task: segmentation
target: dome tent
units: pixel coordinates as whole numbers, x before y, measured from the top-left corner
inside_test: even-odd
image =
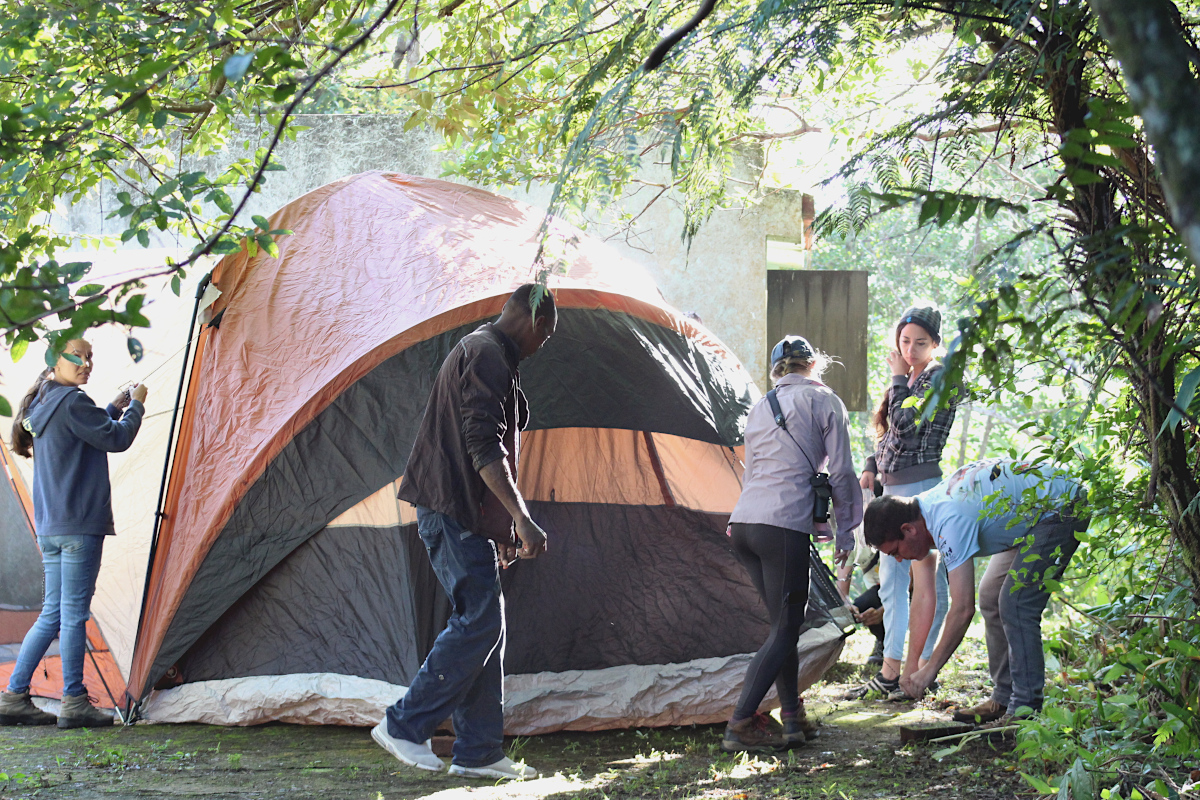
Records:
[[[544,216],[528,206],[489,193],[441,181],[373,172],[343,179],[299,198],[271,216],[270,226],[294,231],[278,240],[279,257],[243,251],[219,262],[211,279],[220,296],[205,313],[211,321],[199,333],[129,675],[129,696],[151,720],[250,724],[270,719],[371,725],[411,680],[449,611],[415,531],[414,513],[394,497],[435,374],[459,338],[497,314],[512,289],[531,278]],[[739,446],[744,417],[758,393],[745,370],[714,336],[667,305],[644,271],[573,228],[551,221],[548,241],[561,270],[548,278],[559,308],[559,328],[545,348],[521,368],[532,419],[522,437],[519,483],[534,516],[551,533],[550,552],[504,572],[509,637],[506,653],[506,724],[510,733],[714,721],[729,713],[746,660],[766,635],[765,615],[723,532],[740,487]],[[802,646],[810,682],[837,658],[843,631],[827,609],[838,604],[830,584]]]

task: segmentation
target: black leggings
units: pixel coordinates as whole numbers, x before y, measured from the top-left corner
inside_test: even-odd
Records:
[[[733,523],[731,527],[733,548],[738,559],[747,570],[766,606],[771,626],[769,637],[749,664],[740,698],[734,713],[734,719],[743,719],[754,714],[774,681],[784,713],[795,712],[799,709],[797,640],[805,619],[809,592],[810,534],[769,525]]]

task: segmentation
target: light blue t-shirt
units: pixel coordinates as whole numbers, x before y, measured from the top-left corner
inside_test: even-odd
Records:
[[[1081,484],[1060,468],[1047,464],[1036,465],[1005,459],[993,459],[967,464],[932,488],[916,496],[921,513],[948,570],[952,570],[974,557],[990,556],[1012,548],[1015,544],[1042,515],[1063,509],[1080,494]],[[1017,515],[1022,502],[1027,505],[1025,512]]]

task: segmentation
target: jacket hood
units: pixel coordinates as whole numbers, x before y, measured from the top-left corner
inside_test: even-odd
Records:
[[[68,386],[49,381],[45,385],[39,395],[31,404],[22,425],[35,436],[40,436],[63,401],[74,393],[81,390],[75,386]]]

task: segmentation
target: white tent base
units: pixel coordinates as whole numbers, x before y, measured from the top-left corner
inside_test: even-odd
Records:
[[[615,728],[715,723],[728,719],[737,700],[751,653],[665,665],[627,665],[598,670],[510,675],[505,678],[505,734],[528,735],[564,730],[591,731]],[[309,673],[196,682],[150,694],[141,711],[147,721],[247,726],[273,721],[319,725],[373,726],[381,719],[385,709],[402,697],[407,688],[377,680],[329,673]],[[836,624],[806,631],[799,642],[801,691],[814,684],[839,657],[844,640]]]

